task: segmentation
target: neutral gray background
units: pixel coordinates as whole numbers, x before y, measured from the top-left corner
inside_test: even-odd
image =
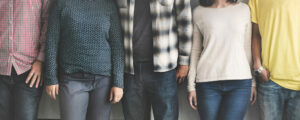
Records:
[[[179,109],[180,107],[179,116],[179,120],[199,120],[198,113],[190,108],[188,104],[187,98],[186,83],[179,86],[179,104],[180,102]],[[44,94],[42,98],[40,107],[39,118],[50,119],[57,119],[59,118],[59,114],[58,103],[55,101],[49,99],[49,97]],[[122,110],[121,104],[115,104],[117,105],[113,105],[113,108],[111,116],[111,120],[124,120]],[[249,110],[246,116],[245,120],[258,120],[257,106],[255,105],[253,106],[249,106]],[[192,6],[194,7],[198,5],[198,1],[196,0],[192,0]],[[247,2],[249,0],[240,0],[243,2]]]

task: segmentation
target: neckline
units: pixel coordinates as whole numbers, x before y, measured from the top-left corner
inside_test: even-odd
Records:
[[[207,7],[199,5],[203,8],[208,9],[224,9],[233,8],[240,5],[241,3],[242,2],[238,2],[235,4],[229,5],[225,7],[219,8]]]

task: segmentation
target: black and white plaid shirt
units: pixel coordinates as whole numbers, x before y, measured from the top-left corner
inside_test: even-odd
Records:
[[[192,9],[190,4],[190,0],[151,0],[150,5],[151,12],[152,18],[153,42],[153,52],[154,72],[165,72],[173,69],[177,67],[177,64],[184,65],[188,65],[191,50],[193,29],[192,22]],[[135,0],[116,0],[120,10],[122,25],[124,36],[126,60],[125,61],[125,72],[129,73],[134,74],[133,46],[132,39],[133,35],[134,13]]]

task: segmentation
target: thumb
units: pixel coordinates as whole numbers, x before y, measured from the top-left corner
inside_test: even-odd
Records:
[[[195,107],[196,105],[197,107],[197,98],[195,97],[193,97]]]
[[[113,96],[113,90],[111,90],[109,99],[110,103],[113,99],[114,94]]]

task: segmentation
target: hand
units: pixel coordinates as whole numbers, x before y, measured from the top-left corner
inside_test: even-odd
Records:
[[[112,87],[111,90],[110,95],[110,99],[109,97],[110,102],[114,104],[119,102],[123,96],[123,88],[116,87]]]
[[[260,75],[262,82],[266,82],[270,80],[270,72],[266,69],[264,69],[260,74]]]
[[[251,94],[250,101],[252,105],[256,102],[257,96],[257,92],[256,87],[252,87],[251,90]]]
[[[46,86],[46,93],[52,98],[50,99],[56,100],[56,95],[58,95],[59,91],[59,86],[57,83],[56,85],[52,85]]]
[[[189,68],[189,66],[187,65],[183,65],[179,66],[179,67],[177,71],[176,76],[178,84],[180,84],[184,81],[187,76]]]
[[[190,93],[189,91],[189,96],[188,97],[189,103],[192,109],[197,110],[197,104],[196,91],[191,91]]]
[[[41,87],[42,85],[41,76],[42,66],[42,62],[38,61],[35,61],[32,66],[32,68],[30,72],[27,77],[26,81],[25,82],[27,85],[30,81],[30,83],[29,87],[33,87],[35,83],[35,88],[38,88],[40,84]]]

